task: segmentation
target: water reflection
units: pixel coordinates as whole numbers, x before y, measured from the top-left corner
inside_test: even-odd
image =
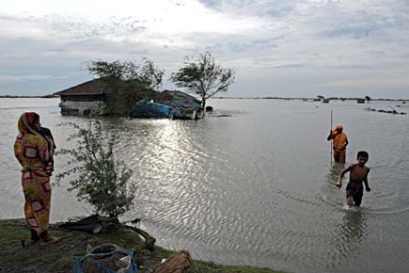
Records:
[[[361,208],[347,208],[344,215],[342,224],[339,227],[339,233],[340,243],[339,254],[345,259],[342,263],[342,267],[350,268],[354,268],[356,264],[360,264],[359,258],[361,255],[363,242],[366,237],[367,224],[367,220],[366,215],[362,212]]]
[[[363,243],[367,236],[366,232],[367,230],[367,217],[361,208],[349,208],[345,206],[342,208],[341,213],[336,213],[337,217],[332,219],[334,220],[339,219],[338,224],[334,225],[334,230],[332,231],[330,236],[331,240],[331,249],[326,256],[326,272],[362,272],[361,268],[366,266],[364,262],[361,260],[364,250],[365,243]]]
[[[347,209],[343,218],[343,222],[340,227],[341,237],[344,241],[346,245],[348,245],[351,249],[355,249],[355,250],[359,249],[359,244],[365,237],[365,232],[367,228],[366,224],[366,220],[367,220],[365,215],[360,208],[352,207]],[[348,254],[347,253],[346,257],[354,255]]]
[[[336,187],[336,183],[338,179],[340,174],[344,167],[344,164],[336,163],[332,165],[331,165],[329,169],[327,174],[325,175],[324,180],[327,183],[323,183],[321,191],[322,191],[322,195],[321,199],[326,203],[333,208],[339,208],[344,203],[344,199],[341,199],[340,194],[340,192],[344,192],[340,189]]]
[[[328,182],[335,185],[340,175],[340,174],[344,168],[344,165],[346,164],[340,163],[335,163],[337,162],[333,163],[330,169],[329,170],[328,178]]]

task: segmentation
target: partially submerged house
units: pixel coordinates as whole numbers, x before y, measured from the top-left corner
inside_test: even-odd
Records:
[[[122,115],[127,111],[118,111],[124,108],[129,108],[129,115],[136,117],[152,118],[165,117],[159,110],[163,110],[164,107],[149,103],[152,102],[168,106],[171,111],[169,115],[173,118],[186,119],[198,119],[203,117],[203,113],[200,100],[190,95],[180,91],[174,90],[166,90],[162,92],[157,92],[150,89],[146,89],[136,90],[132,89],[122,93],[123,89],[117,86],[115,91],[104,79],[94,79],[55,93],[53,94],[61,97],[60,105],[62,115],[95,115],[116,114],[121,113]],[[122,96],[121,103],[116,102],[118,96]]]
[[[101,79],[94,79],[58,92],[53,94],[60,96],[60,105],[62,115],[87,115],[99,113],[104,113],[106,105],[107,98],[111,91],[107,87],[106,83]]]
[[[111,81],[99,78],[92,80],[83,83],[55,93],[53,94],[60,96],[61,100],[60,105],[62,115],[118,115],[128,115],[134,103],[144,98],[155,99],[159,93],[151,89],[140,87],[141,88],[134,87],[132,81],[123,81],[119,80],[115,81]]]

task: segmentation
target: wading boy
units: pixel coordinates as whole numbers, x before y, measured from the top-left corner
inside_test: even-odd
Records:
[[[342,180],[344,176],[347,172],[350,172],[349,178],[349,182],[346,187],[346,192],[347,204],[350,206],[360,206],[362,200],[363,192],[363,187],[364,185],[367,192],[371,191],[368,184],[368,179],[367,177],[370,169],[365,165],[369,157],[368,153],[364,151],[360,151],[357,155],[357,160],[358,162],[350,166],[341,172],[339,179],[336,184],[337,187],[342,188]]]

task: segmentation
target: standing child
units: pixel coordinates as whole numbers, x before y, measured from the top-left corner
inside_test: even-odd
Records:
[[[361,203],[363,194],[363,183],[367,192],[371,191],[368,184],[368,174],[370,170],[365,164],[368,160],[369,156],[366,151],[359,151],[357,155],[357,159],[358,163],[353,164],[341,172],[339,179],[336,184],[337,187],[342,188],[342,180],[344,176],[347,172],[350,172],[349,182],[346,187],[346,193],[347,203],[350,207],[354,205],[359,207]]]

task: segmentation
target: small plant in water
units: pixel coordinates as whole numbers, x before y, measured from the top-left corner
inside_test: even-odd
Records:
[[[58,174],[56,178],[57,185],[64,177],[69,177],[71,186],[68,190],[77,190],[77,196],[79,201],[86,201],[92,205],[96,213],[104,215],[118,219],[118,216],[126,212],[131,208],[134,197],[134,188],[128,183],[133,172],[123,162],[114,158],[113,150],[115,142],[115,135],[111,133],[109,134],[104,133],[100,121],[89,121],[87,128],[82,128],[74,123],[64,123],[59,125],[72,126],[76,131],[68,137],[67,141],[75,140],[77,145],[74,149],[61,149],[55,154],[68,156],[69,160],[67,163],[68,169]]]

